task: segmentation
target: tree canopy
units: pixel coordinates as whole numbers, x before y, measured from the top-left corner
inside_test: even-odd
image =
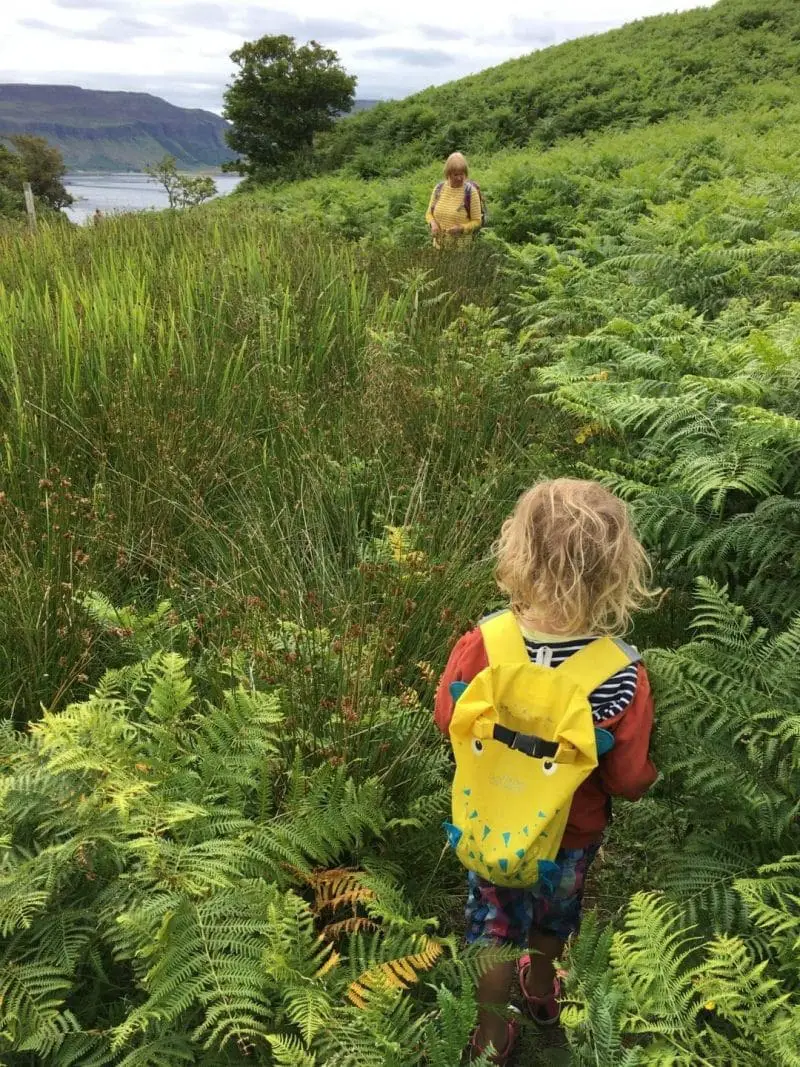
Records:
[[[354,100],[356,77],[348,74],[341,65],[337,53],[313,41],[298,47],[293,37],[284,35],[267,36],[247,43],[230,55],[240,69],[225,94],[225,116],[234,124],[226,136],[230,146],[245,158],[234,166],[244,173],[266,175],[299,171],[310,156],[315,134],[331,128],[337,116],[350,110]]]
[[[22,194],[23,184],[29,181],[34,195],[45,208],[59,210],[73,202],[63,183],[66,170],[61,152],[41,137],[19,133],[5,138],[5,145],[0,141],[0,215],[14,215],[22,213],[24,206]]]
[[[175,156],[165,155],[157,164],[145,166],[145,171],[154,181],[163,186],[168,198],[169,208],[180,208],[197,205],[217,195],[217,188],[212,178],[206,175],[191,176],[179,173]]]

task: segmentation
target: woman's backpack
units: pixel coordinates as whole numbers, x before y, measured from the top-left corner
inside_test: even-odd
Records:
[[[453,683],[450,690],[456,701],[449,729],[456,765],[452,794],[452,822],[445,824],[449,840],[463,865],[499,887],[530,887],[548,876],[562,841],[574,793],[598,764],[598,756],[613,745],[612,734],[594,728],[589,695],[617,672],[640,659],[637,651],[621,640],[605,637],[592,641],[555,668],[531,661],[516,618],[508,610],[486,618],[480,627],[489,663],[468,685]]]
[[[464,184],[464,207],[468,219],[471,219],[471,203],[473,191],[478,195],[480,204],[481,222],[481,227],[485,226],[488,221],[488,211],[485,198],[478,183],[472,180],[466,180]],[[434,208],[438,200],[444,187],[445,182],[439,182],[434,189],[433,200],[433,205]]]

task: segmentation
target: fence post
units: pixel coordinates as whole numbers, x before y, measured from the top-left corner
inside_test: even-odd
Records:
[[[32,233],[36,233],[36,215],[35,204],[30,182],[23,182],[23,189],[26,209],[28,216],[29,226]]]

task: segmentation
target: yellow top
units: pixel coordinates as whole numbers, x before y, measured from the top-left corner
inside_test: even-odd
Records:
[[[438,247],[453,246],[461,236],[469,237],[481,226],[481,214],[480,195],[473,186],[470,203],[470,215],[467,217],[464,201],[464,185],[455,188],[445,181],[438,199],[434,206],[435,190],[432,192],[425,218],[428,224],[435,220],[442,231],[434,236],[434,244]],[[446,231],[456,225],[463,226],[462,235],[448,235]]]

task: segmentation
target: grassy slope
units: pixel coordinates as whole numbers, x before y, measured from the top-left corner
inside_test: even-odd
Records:
[[[795,167],[791,141],[800,118],[800,79],[787,79],[783,84],[767,83],[742,90],[742,109],[720,117],[697,114],[627,131],[606,131],[563,140],[548,150],[539,146],[473,155],[472,171],[486,195],[491,216],[486,240],[496,236],[516,244],[532,242],[570,245],[605,210],[625,203],[628,220],[645,219],[672,200],[682,201],[689,186],[705,183],[711,196],[716,182],[777,176],[792,177]],[[252,191],[248,195],[271,211],[305,222],[323,222],[340,235],[352,238],[378,237],[389,243],[428,240],[423,216],[433,184],[440,178],[440,163],[430,162],[396,177],[374,182],[343,173]],[[229,205],[221,203],[214,210],[226,211]]]
[[[800,56],[800,8],[791,0],[722,0],[712,8],[645,19],[604,35],[568,42],[501,65],[474,76],[421,92],[402,101],[382,104],[371,111],[344,121],[321,145],[325,166],[335,168],[345,165],[364,177],[397,174],[458,149],[473,153],[491,153],[532,143],[550,146],[563,137],[627,125],[649,123],[695,111],[714,115],[737,109],[749,84],[794,77]]]

